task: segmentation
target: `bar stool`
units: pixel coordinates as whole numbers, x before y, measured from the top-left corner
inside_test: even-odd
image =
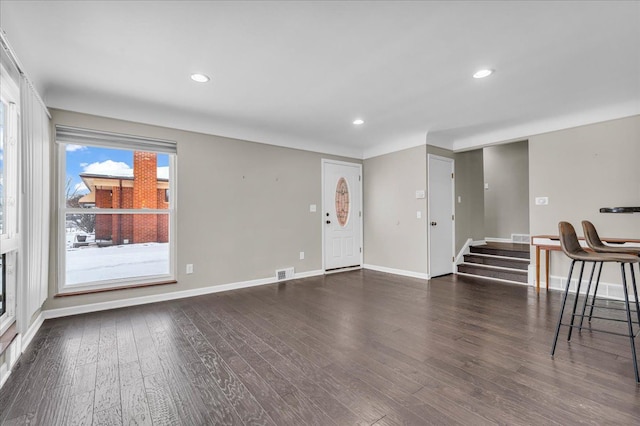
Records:
[[[598,253],[610,253],[627,254],[636,256],[640,256],[640,247],[618,247],[605,245],[600,238],[595,226],[589,221],[584,220],[582,224],[585,240],[588,246],[594,251]],[[588,316],[589,323],[592,318],[602,268],[602,264],[600,261],[598,273],[595,284],[594,292],[590,306],[590,312]],[[638,322],[640,323],[640,304],[638,300],[638,292],[636,286],[633,287]],[[587,289],[580,326],[584,318],[585,310],[588,303],[589,294],[591,283],[590,278]],[[633,267],[631,267],[632,280],[635,280]],[[591,278],[593,277],[593,269],[592,271]],[[595,269],[596,264],[592,267]]]
[[[632,284],[635,290],[636,284],[632,265],[640,262],[640,257],[628,254],[587,252],[580,245],[574,228],[569,222],[559,222],[559,234],[562,251],[571,259],[571,263],[562,302],[552,348],[551,356],[554,356],[560,329],[563,325],[569,327],[567,342],[570,341],[573,328],[581,328],[581,325],[574,325],[575,318],[585,316],[576,313],[585,264],[592,261],[594,265],[599,262],[618,262],[621,267],[622,282],[625,298],[626,321],[628,326],[628,334],[619,333],[606,330],[597,330],[592,328],[590,330],[629,337],[630,341],[636,383],[640,383],[635,344],[635,336],[631,319],[625,265],[629,264],[632,271]],[[572,273],[576,262],[581,262],[581,265],[571,317],[569,325],[562,322],[565,307],[571,282]],[[611,318],[602,318],[616,320]]]

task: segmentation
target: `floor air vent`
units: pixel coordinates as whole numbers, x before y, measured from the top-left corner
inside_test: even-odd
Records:
[[[511,236],[512,242],[517,243],[522,243],[529,244],[530,240],[530,236],[527,234],[511,234]]]
[[[294,277],[294,268],[286,268],[284,269],[276,270],[276,277],[277,281],[281,281],[291,279]]]

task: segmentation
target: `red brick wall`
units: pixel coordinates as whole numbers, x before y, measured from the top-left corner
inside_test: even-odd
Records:
[[[112,235],[112,215],[96,215],[95,235],[96,239],[104,240],[111,239]],[[96,189],[96,193],[95,197],[96,207],[105,208],[112,208],[112,198],[110,189]]]
[[[143,208],[156,209],[169,209],[169,204],[166,200],[166,189],[158,189],[157,174],[157,158],[155,153],[134,152],[134,175],[133,188],[116,186],[109,189],[96,189],[96,208],[105,208],[139,209]],[[112,239],[114,244],[123,244],[126,239],[129,244],[149,242],[169,242],[169,215],[142,214],[128,215],[102,215],[96,215],[96,239]]]
[[[148,208],[155,209],[158,202],[157,197],[158,193],[157,188],[157,157],[156,153],[140,152],[135,151],[134,154],[134,177],[133,200],[133,208],[138,209]],[[157,215],[151,214],[135,214],[133,220],[133,243],[158,242],[158,221]]]

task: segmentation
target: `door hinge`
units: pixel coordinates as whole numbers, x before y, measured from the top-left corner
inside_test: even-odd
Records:
[[[452,215],[452,220],[455,220],[454,215]]]
[[[451,173],[452,180],[454,177],[454,173]]]
[[[362,253],[362,247],[360,247],[360,253]]]
[[[359,217],[362,217],[362,211],[359,211]]]
[[[452,262],[455,262],[455,258],[456,257],[452,256]]]
[[[361,181],[361,175],[359,175],[359,181]]]

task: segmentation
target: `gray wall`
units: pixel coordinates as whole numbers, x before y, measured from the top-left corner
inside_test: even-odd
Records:
[[[640,206],[640,115],[604,122],[529,137],[530,200],[529,204],[531,234],[558,234],[558,221],[570,221],[576,228],[578,234],[582,235],[581,220],[591,220],[602,236],[640,239],[640,214],[611,214],[599,213],[599,208],[607,206]],[[564,277],[568,271],[568,264],[564,255],[558,252],[552,252],[551,274]],[[614,266],[605,270],[604,280],[615,283],[620,282],[619,271]],[[535,206],[535,197],[549,196],[549,205]]]
[[[484,223],[483,155],[483,149],[468,151],[455,154],[455,184],[456,200],[455,204],[456,246],[456,252],[459,252],[469,238],[475,241],[481,240],[485,238]]]
[[[484,195],[484,223],[485,237],[502,238],[511,238],[511,234],[529,234],[529,190],[528,147],[527,140],[484,148],[483,158],[484,164],[484,180],[489,186]]]
[[[426,274],[427,270],[427,250],[426,199],[416,199],[415,194],[416,190],[426,190],[427,181],[426,164],[426,145],[416,147],[364,160],[364,231],[365,239],[364,258],[366,264]],[[416,219],[416,211],[422,211],[422,219]]]
[[[51,110],[54,124],[59,124],[178,141],[177,190],[177,284],[61,298],[49,297],[44,308],[49,309],[226,284],[256,279],[273,277],[277,268],[294,266],[297,273],[322,269],[321,236],[321,158],[331,158],[360,163],[362,161],[256,143],[58,110]],[[50,283],[50,296],[57,292],[56,226],[53,226]],[[184,274],[186,263],[194,263],[195,274]],[[317,212],[309,213],[309,204],[317,204]],[[305,260],[299,260],[299,251],[305,251]],[[51,210],[58,215],[53,205]]]

